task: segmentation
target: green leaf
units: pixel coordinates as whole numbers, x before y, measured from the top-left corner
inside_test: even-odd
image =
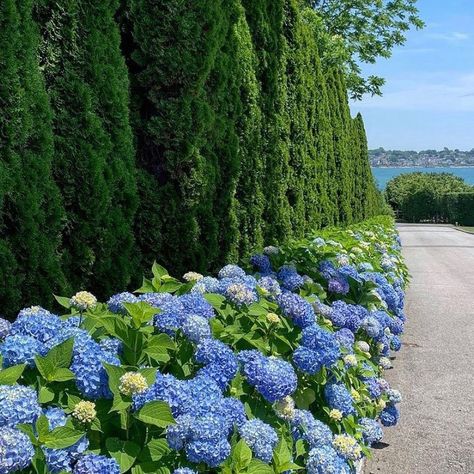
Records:
[[[217,294],[209,293],[204,295],[205,299],[216,309],[220,309],[225,301],[225,297],[222,297],[224,296]]]
[[[276,468],[276,472],[279,473],[283,472],[287,470],[282,467],[292,461],[292,457],[290,451],[286,442],[283,437],[278,444],[274,451],[273,458],[274,463]]]
[[[160,292],[166,292],[173,293],[177,291],[181,288],[182,284],[182,283],[177,280],[173,278],[169,278],[169,279],[165,277],[163,280],[161,285],[159,289]]]
[[[72,358],[74,340],[71,338],[60,344],[49,351],[44,357],[40,356],[36,356],[35,359],[36,365],[40,373],[46,380],[50,382],[55,380],[54,377],[56,376],[60,378],[64,377],[65,373],[61,371],[58,373],[56,369],[69,368]]]
[[[40,404],[45,404],[50,402],[54,399],[55,395],[54,391],[45,386],[44,386],[40,388],[38,395],[38,400]]]
[[[120,379],[127,371],[126,367],[117,366],[105,363],[103,365],[107,373],[109,382],[109,387],[113,394],[120,394],[119,387],[120,383]]]
[[[259,460],[255,459],[253,459],[250,464],[247,470],[247,474],[275,474],[275,472],[272,467],[266,464]]]
[[[25,368],[27,364],[20,364],[22,365],[17,365],[4,369],[0,371],[0,385],[11,385],[15,384],[22,375]]]
[[[130,441],[123,441],[116,438],[108,438],[106,441],[106,447],[111,457],[113,457],[118,463],[120,467],[120,472],[123,473],[127,472],[133,465],[140,451],[140,446]]]
[[[55,449],[63,449],[73,445],[81,439],[84,435],[84,433],[73,429],[67,426],[65,426],[56,428],[45,436],[42,441],[45,447]]]
[[[147,293],[155,291],[151,281],[152,280],[146,279],[148,278],[143,278],[142,286],[138,289],[133,292],[136,293]]]
[[[50,377],[49,381],[54,382],[62,382],[75,379],[75,375],[70,369],[66,368],[59,368],[54,370]]]
[[[70,309],[71,306],[69,297],[65,297],[61,296],[53,295],[57,302],[63,307],[67,309]]]
[[[37,420],[35,425],[38,436],[40,441],[42,441],[45,436],[49,433],[49,423],[48,419],[45,415],[41,415]]]
[[[169,406],[167,403],[159,401],[154,401],[145,404],[138,412],[135,417],[144,423],[164,428],[176,422],[173,417]]]
[[[160,279],[166,275],[168,275],[168,271],[163,267],[160,265],[155,261],[153,264],[152,268],[152,272],[154,276]]]
[[[170,452],[172,451],[168,444],[166,440],[167,439],[159,438],[157,439],[153,439],[148,443],[140,456],[140,460],[146,460],[157,461]]]
[[[123,305],[131,317],[135,327],[138,328],[143,324],[149,322],[158,311],[158,310],[147,303],[143,302],[137,303],[124,303]]]
[[[316,397],[314,390],[310,389],[311,388],[307,388],[302,391],[297,391],[295,395],[295,400],[298,408],[307,410],[311,404],[315,401]]]
[[[235,446],[233,450],[231,455],[232,459],[232,463],[233,463],[237,471],[241,471],[250,465],[252,458],[252,452],[250,448],[242,438]]]

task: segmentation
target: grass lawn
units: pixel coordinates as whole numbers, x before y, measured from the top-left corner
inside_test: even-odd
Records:
[[[474,234],[474,227],[468,227],[460,226],[459,228],[467,232],[472,233]]]

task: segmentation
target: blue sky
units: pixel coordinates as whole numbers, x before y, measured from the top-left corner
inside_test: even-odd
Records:
[[[405,46],[396,49],[389,60],[381,60],[374,66],[364,67],[364,73],[382,75],[387,81],[382,98],[366,96],[361,102],[351,104],[353,113],[361,111],[365,120],[370,147],[407,150],[440,149],[445,146],[465,150],[474,149],[474,0],[418,0],[418,6],[422,17],[426,24],[426,29],[410,31]]]

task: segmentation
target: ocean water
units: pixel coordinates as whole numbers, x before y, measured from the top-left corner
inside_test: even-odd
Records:
[[[406,168],[374,168],[373,166],[372,171],[379,187],[379,188],[384,189],[388,181],[394,177],[402,174],[415,172],[438,173],[451,173],[464,179],[469,185],[474,185],[474,167],[459,168],[453,167],[447,167],[425,168],[420,167]]]

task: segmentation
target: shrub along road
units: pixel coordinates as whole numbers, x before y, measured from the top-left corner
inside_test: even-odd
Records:
[[[394,362],[395,367],[386,377],[392,385],[400,389],[404,396],[401,406],[401,420],[397,429],[385,431],[383,443],[366,466],[365,474],[415,474],[474,473],[474,374],[472,353],[474,346],[474,236],[443,225],[407,225],[398,225],[403,245],[403,253],[412,276],[412,280],[407,293],[406,311],[408,319],[404,341],[404,346]]]

